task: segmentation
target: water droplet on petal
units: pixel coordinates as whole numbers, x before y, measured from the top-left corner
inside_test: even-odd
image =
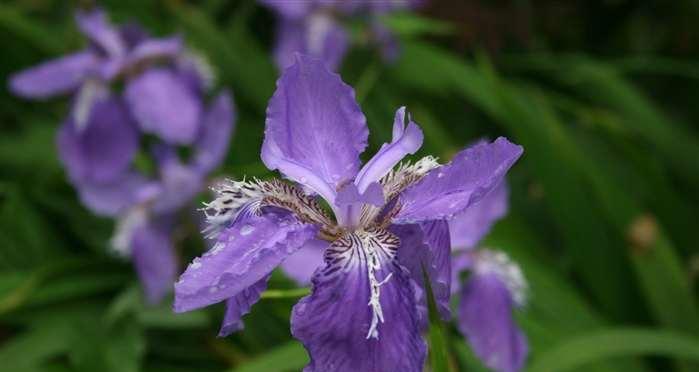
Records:
[[[251,225],[244,225],[240,230],[240,235],[243,236],[249,235],[251,233],[255,230],[255,229],[256,228]]]

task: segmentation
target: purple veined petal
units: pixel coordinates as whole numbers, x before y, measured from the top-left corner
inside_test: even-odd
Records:
[[[204,117],[203,123],[198,138],[195,143],[195,155],[193,161],[193,167],[203,174],[209,173],[221,163],[225,157],[230,142],[232,138],[235,114],[231,96],[228,92],[223,92],[213,101]]]
[[[118,29],[113,26],[109,21],[105,12],[101,9],[84,12],[78,11],[75,17],[79,28],[83,34],[106,53],[109,58],[118,58],[124,56],[126,52],[126,46],[125,46]]]
[[[395,257],[398,239],[389,233],[373,233],[358,231],[335,242],[325,251],[325,266],[314,274],[312,293],[302,299],[294,307],[291,321],[292,335],[303,343],[310,356],[310,363],[304,368],[304,372],[334,371],[338,372],[355,371],[379,372],[384,371],[395,371],[418,372],[422,371],[427,348],[420,334],[418,310],[414,300],[413,288],[406,269],[399,265]]]
[[[139,146],[139,134],[131,118],[122,103],[114,98],[109,98],[94,103],[89,115],[88,123],[84,129],[79,130],[72,120],[66,121],[59,130],[57,137],[57,144],[60,158],[67,170],[71,180],[75,183],[109,183],[121,177],[129,168]]]
[[[125,90],[125,98],[135,118],[144,132],[152,133],[160,137],[166,142],[174,144],[191,144],[197,137],[199,130],[202,108],[202,101],[189,88],[187,84],[172,71],[162,68],[151,68],[129,82]]]
[[[506,286],[494,274],[474,274],[463,288],[461,294],[458,323],[460,331],[467,337],[476,355],[490,368],[499,372],[516,372],[522,370],[528,351],[527,341],[524,335],[514,322],[512,317],[513,301]]]
[[[305,46],[304,50],[311,56],[321,59],[330,70],[334,71],[338,69],[348,49],[349,43],[349,37],[342,25],[338,23],[332,15],[326,12],[316,12],[307,18],[305,26]]]
[[[180,36],[173,36],[173,37],[154,39],[146,39],[137,44],[131,52],[127,55],[128,65],[134,65],[148,59],[163,58],[173,58],[183,51],[183,44]]]
[[[314,272],[323,265],[323,255],[325,250],[329,246],[329,242],[318,239],[311,239],[295,253],[288,257],[281,265],[282,271],[290,278],[300,285],[306,285],[310,284]]]
[[[37,98],[41,99],[70,92],[75,90],[80,87],[86,77],[98,66],[99,62],[98,58],[91,51],[83,51],[76,53],[45,62],[39,65],[20,72],[10,77],[9,88],[14,94],[27,98]]]
[[[331,73],[320,60],[301,55],[297,55],[295,64],[288,68],[277,82],[277,88],[267,108],[266,128],[261,157],[266,166],[271,170],[279,169],[285,176],[312,188],[322,196],[332,205],[337,187],[354,179],[360,163],[359,155],[367,145],[368,130],[366,120],[355,99],[353,89],[344,83],[337,74]]]
[[[293,18],[297,19],[302,18],[309,14],[310,12],[315,6],[314,1],[299,1],[277,0],[259,0],[260,3],[275,11],[284,18]]]
[[[146,224],[134,230],[131,242],[132,246],[132,256],[135,268],[137,272],[145,293],[146,300],[151,304],[155,304],[161,301],[172,289],[177,276],[177,261],[174,252],[173,243],[167,230],[151,224],[146,222]]]
[[[457,216],[449,222],[452,246],[453,249],[473,249],[490,230],[494,223],[506,215],[508,208],[508,188],[506,182],[503,181],[480,201],[467,209],[465,212]]]
[[[405,123],[405,107],[401,107],[396,111],[393,128],[392,140],[390,144],[384,143],[380,149],[362,168],[357,175],[354,182],[357,186],[360,192],[364,192],[371,183],[379,181],[386,174],[408,154],[413,154],[421,147],[423,140],[423,134],[420,128],[408,116],[408,124]]]
[[[452,273],[452,267],[449,234],[449,228],[446,221],[430,221],[419,224],[407,225],[393,225],[390,231],[400,238],[401,244],[398,255],[399,262],[409,270],[412,279],[422,290],[423,295],[419,300],[419,306],[426,312],[421,314],[422,325],[427,326],[427,300],[424,296],[427,292],[425,288],[424,273],[427,275],[441,318],[446,321],[451,318],[450,301]]]
[[[259,300],[262,293],[266,290],[270,276],[267,276],[251,286],[234,296],[226,300],[226,310],[220,331],[218,337],[225,337],[244,328],[242,320],[242,316],[249,313],[252,306]]]
[[[502,182],[508,170],[521,155],[523,151],[522,147],[511,143],[506,139],[501,137],[488,144],[477,144],[458,153],[450,163],[433,170],[424,177],[417,183],[405,190],[400,196],[401,209],[394,219],[394,223],[411,223],[435,219],[449,219],[463,212],[479,201]]]
[[[183,312],[206,306],[232,297],[266,277],[287,257],[295,252],[308,240],[317,234],[317,226],[296,223],[294,219],[270,215],[253,216],[240,220],[221,232],[217,244],[200,258],[196,258],[188,267],[175,285],[175,298],[174,311]]]
[[[84,183],[75,184],[77,189],[82,203],[95,214],[103,216],[116,216],[124,212],[131,207],[144,202],[152,197],[159,192],[159,188],[157,184],[148,180],[142,176],[134,173],[127,173],[117,180],[106,184]]]

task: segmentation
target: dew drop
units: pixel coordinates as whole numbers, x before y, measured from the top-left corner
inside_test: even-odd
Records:
[[[202,266],[201,262],[197,259],[196,259],[189,265],[190,269],[194,269],[194,270],[198,269]]]
[[[240,230],[240,234],[241,236],[245,236],[251,234],[255,229],[256,228],[250,225],[244,225]]]

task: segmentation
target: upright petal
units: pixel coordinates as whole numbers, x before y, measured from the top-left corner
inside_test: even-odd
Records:
[[[244,327],[242,320],[242,316],[249,313],[251,307],[259,300],[262,293],[266,290],[269,278],[269,275],[236,295],[226,300],[226,310],[220,331],[218,336],[223,337],[227,336],[234,332],[241,331]]]
[[[355,182],[360,192],[364,192],[369,185],[380,180],[385,175],[408,154],[413,154],[421,147],[423,140],[423,134],[420,128],[409,117],[407,125],[405,121],[405,107],[401,107],[396,111],[393,128],[392,142],[389,144],[384,143],[380,149],[362,168],[357,175]]]
[[[177,275],[177,261],[174,252],[173,244],[170,238],[169,233],[166,229],[147,223],[147,224],[135,230],[132,239],[132,255],[137,273],[144,289],[147,301],[153,304],[160,302],[172,289]]]
[[[193,160],[193,167],[205,174],[211,171],[219,165],[225,157],[232,136],[234,117],[235,115],[231,97],[228,92],[223,92],[214,100],[205,116],[199,135],[195,143],[196,153]]]
[[[315,226],[296,223],[292,218],[270,214],[259,217],[254,216],[238,221],[220,234],[217,244],[200,258],[196,258],[189,266],[175,286],[175,311],[182,312],[209,305],[235,296],[268,275],[288,256],[296,251],[308,240],[314,237],[318,230]]]
[[[305,47],[304,49],[309,55],[321,59],[331,71],[337,70],[341,63],[348,49],[349,43],[349,37],[346,31],[331,14],[324,12],[316,12],[306,19],[304,34]]]
[[[122,39],[118,29],[113,26],[109,21],[105,12],[101,8],[96,10],[85,12],[80,11],[76,13],[76,21],[80,29],[92,42],[106,53],[110,57],[123,57],[126,51],[126,46]]]
[[[406,225],[393,225],[390,230],[400,238],[401,244],[398,254],[398,261],[409,270],[411,278],[421,287],[422,291],[419,300],[419,304],[422,311],[421,320],[427,321],[427,311],[426,286],[430,285],[440,314],[443,320],[449,320],[451,316],[450,303],[452,273],[449,233],[449,228],[446,221],[429,221],[418,224]],[[430,283],[425,283],[425,273]]]
[[[288,257],[281,265],[282,271],[299,285],[306,285],[310,284],[313,275],[316,270],[323,266],[323,255],[329,244],[327,241],[318,239],[311,239],[301,248],[295,253]]]
[[[81,85],[84,80],[98,65],[98,58],[91,52],[87,51],[84,51],[69,55],[45,62],[39,65],[20,72],[10,77],[9,88],[13,93],[26,98],[45,98],[70,92],[75,90]]]
[[[114,97],[94,103],[88,115],[89,119],[85,128],[81,130],[72,122],[72,118],[63,124],[58,133],[57,142],[60,159],[66,167],[72,181],[78,183],[88,182],[93,183],[104,183],[111,182],[121,177],[129,167],[139,147],[139,134],[133,121],[122,103]]]
[[[420,334],[418,315],[413,290],[407,271],[397,261],[395,256],[399,239],[384,231],[365,232],[360,230],[333,243],[325,253],[325,267],[313,276],[313,292],[300,301],[293,309],[291,323],[293,336],[302,342],[309,353],[311,361],[303,371],[308,372],[332,371],[341,372],[354,371],[372,372],[395,371],[422,372],[426,348]]]
[[[453,249],[473,249],[478,243],[489,231],[495,222],[506,215],[508,208],[508,190],[506,182],[503,182],[484,197],[481,201],[470,207],[463,213],[457,216],[449,222],[451,237],[451,241]]]
[[[160,136],[164,141],[174,144],[190,144],[195,140],[199,132],[199,127],[202,108],[200,99],[189,88],[185,81],[181,80],[174,72],[163,68],[151,68],[129,82],[125,90],[125,98],[130,107],[133,114],[143,131]]]
[[[281,18],[276,27],[276,38],[273,52],[276,65],[279,70],[283,71],[294,63],[294,59],[295,53],[306,53],[306,27],[304,21],[285,18]]]
[[[358,171],[360,162],[359,155],[366,147],[368,134],[365,118],[355,99],[353,89],[341,81],[339,76],[330,72],[319,60],[297,54],[296,63],[287,69],[277,83],[277,89],[270,101],[267,111],[265,138],[262,150],[262,160],[270,170],[279,169],[285,176],[312,188],[332,204],[338,186],[352,180]]]
[[[462,290],[459,308],[459,329],[467,338],[475,353],[488,367],[500,372],[516,372],[522,369],[528,352],[527,342],[524,335],[514,322],[512,317],[513,301],[507,288],[495,274],[474,274]]]
[[[433,170],[425,176],[417,183],[405,190],[400,196],[401,208],[393,221],[397,223],[411,223],[435,219],[449,219],[462,212],[482,199],[502,182],[508,170],[521,155],[523,151],[522,147],[511,143],[506,139],[501,137],[489,144],[480,143],[458,153],[450,163]]]

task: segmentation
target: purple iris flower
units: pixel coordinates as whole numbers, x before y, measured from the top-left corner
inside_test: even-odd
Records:
[[[350,39],[348,32],[341,23],[343,17],[356,17],[367,16],[371,22],[370,31],[372,41],[378,44],[383,58],[391,62],[398,57],[398,45],[392,33],[378,20],[376,16],[393,11],[417,8],[423,0],[359,0],[355,1],[327,0],[292,1],[284,0],[260,0],[261,3],[269,7],[278,15],[277,38],[274,54],[276,64],[281,71],[294,62],[294,53],[304,53],[323,60],[331,70],[337,70],[349,47]]]
[[[83,51],[45,63],[14,75],[9,82],[11,90],[21,96],[38,99],[60,94],[70,94],[73,98],[73,110],[58,131],[57,142],[59,156],[83,204],[96,214],[117,219],[112,245],[118,252],[131,256],[149,301],[155,303],[170,291],[178,273],[172,236],[177,224],[177,214],[205,186],[207,175],[224,159],[233,129],[234,114],[230,94],[223,92],[206,107],[203,96],[210,84],[210,72],[199,58],[184,49],[179,37],[154,39],[136,25],[112,26],[102,9],[89,12],[80,12],[75,16],[79,27],[91,42]],[[152,170],[146,173],[135,165],[139,153],[141,162],[150,162]],[[152,135],[147,152],[143,153],[140,143],[144,134]],[[187,159],[181,159],[176,151],[187,145],[192,155]],[[123,90],[117,88],[117,83],[123,83]]]
[[[449,222],[454,256],[452,265],[454,286],[452,291],[460,297],[457,321],[460,330],[468,340],[477,356],[490,368],[499,372],[515,372],[522,369],[528,353],[528,345],[525,336],[515,323],[512,314],[515,308],[524,307],[527,284],[519,267],[507,257],[506,253],[483,249],[475,250],[483,236],[489,231],[492,224],[507,213],[508,205],[508,190],[506,184],[502,183],[466,212]],[[464,284],[459,279],[459,275],[467,271],[471,273]]]
[[[261,158],[269,170],[278,170],[290,182],[279,180],[228,181],[213,189],[217,195],[205,208],[209,225],[205,232],[216,242],[211,249],[191,263],[175,285],[175,312],[185,312],[226,300],[227,308],[220,335],[224,336],[243,327],[242,318],[259,299],[273,270],[297,255],[310,256],[305,271],[312,271],[312,292],[295,305],[291,318],[291,333],[304,344],[312,359],[304,371],[422,371],[426,350],[421,334],[426,324],[426,285],[431,284],[442,317],[448,319],[451,275],[451,258],[448,220],[466,211],[501,184],[508,170],[522,153],[522,148],[502,138],[463,150],[448,164],[440,165],[430,156],[413,163],[399,163],[406,155],[415,153],[421,146],[424,134],[402,107],[396,112],[391,143],[385,143],[364,166],[358,158],[367,146],[368,129],[352,88],[328,70],[321,60],[297,54],[296,62],[283,73],[267,109],[266,128]]]

